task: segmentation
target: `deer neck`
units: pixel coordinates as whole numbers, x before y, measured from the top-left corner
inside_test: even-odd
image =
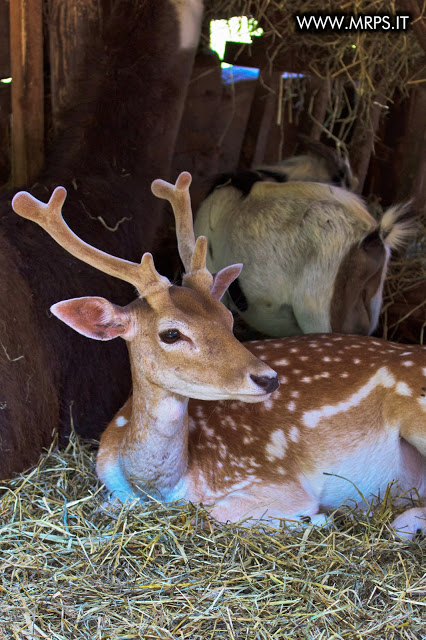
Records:
[[[131,421],[125,435],[124,450],[126,454],[121,463],[129,477],[144,491],[165,500],[170,500],[173,490],[186,471],[188,462],[188,398],[170,392],[150,382],[139,372],[133,371],[133,400]]]

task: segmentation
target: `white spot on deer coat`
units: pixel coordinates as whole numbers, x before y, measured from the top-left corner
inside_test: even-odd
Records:
[[[398,382],[396,386],[396,390],[399,395],[411,396],[412,395],[412,391],[405,382]]]
[[[118,416],[115,421],[117,427],[121,427],[125,426],[128,422],[128,420],[123,416]]]
[[[272,434],[269,442],[266,447],[266,453],[268,460],[272,461],[272,460],[280,458],[284,456],[287,446],[287,441],[285,435],[281,429],[276,429]]]
[[[406,361],[402,362],[402,365],[406,367],[408,367],[413,366],[413,362],[411,361]]]
[[[289,431],[289,436],[292,441],[297,442],[298,442],[300,435],[299,429],[294,424]]]
[[[289,361],[285,358],[281,358],[283,359],[277,360],[274,364],[274,366],[287,366],[289,365]]]
[[[327,405],[318,410],[307,411],[303,415],[303,420],[306,425],[311,428],[315,428],[322,419],[333,416],[340,413],[343,413],[358,405],[375,389],[379,386],[387,388],[391,387],[395,385],[395,380],[386,367],[381,367],[376,374],[369,379],[367,383],[345,400],[333,405]]]
[[[369,499],[372,494],[383,494],[389,482],[401,478],[401,461],[397,428],[371,438],[348,450],[343,448],[334,463],[326,464],[323,468],[319,467],[311,474],[305,475],[305,480],[310,490],[321,504],[328,508],[337,508],[342,502],[350,500],[363,506],[361,495]],[[370,464],[373,459],[375,464]]]

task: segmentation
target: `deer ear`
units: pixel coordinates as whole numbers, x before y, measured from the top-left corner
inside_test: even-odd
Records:
[[[110,340],[119,336],[127,340],[131,340],[134,334],[130,313],[127,309],[116,305],[101,297],[83,297],[81,298],[71,299],[56,303],[50,309],[53,314],[76,331],[84,336],[103,341]]]
[[[213,298],[220,300],[225,292],[228,288],[231,283],[240,275],[243,266],[240,262],[226,267],[217,272],[214,276],[213,284],[211,288],[210,292]]]

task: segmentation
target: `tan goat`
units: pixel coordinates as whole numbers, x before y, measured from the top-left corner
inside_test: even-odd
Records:
[[[213,190],[198,210],[195,225],[196,235],[205,235],[208,240],[207,266],[213,272],[232,262],[242,262],[245,270],[230,288],[225,301],[229,308],[237,311],[248,325],[270,336],[281,336],[320,332],[336,332],[369,335],[376,329],[382,301],[382,289],[391,250],[403,242],[411,228],[405,217],[409,207],[401,206],[389,209],[379,223],[372,217],[358,196],[336,186],[311,182],[295,181],[280,183],[258,177],[254,183],[246,178],[250,187],[246,192],[240,183],[231,181]]]

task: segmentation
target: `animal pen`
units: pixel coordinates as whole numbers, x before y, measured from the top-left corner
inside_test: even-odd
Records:
[[[426,639],[424,624],[426,600],[425,540],[402,541],[392,533],[389,523],[396,510],[390,492],[372,499],[366,512],[348,503],[331,528],[258,525],[252,528],[214,523],[201,505],[148,503],[111,508],[94,470],[96,440],[80,438],[73,430],[65,447],[55,441],[29,471],[1,481],[0,518],[0,638],[10,639],[169,638],[178,640],[235,639]],[[393,257],[387,279],[378,336],[404,343],[423,344],[426,321],[425,265],[426,185],[426,4],[420,0],[340,2],[339,10],[358,14],[407,13],[412,17],[409,29],[399,32],[302,33],[296,29],[295,14],[335,11],[336,2],[319,3],[315,0],[206,0],[200,42],[194,64],[168,175],[152,176],[173,179],[183,169],[193,173],[192,199],[195,211],[215,174],[265,164],[273,164],[302,150],[299,133],[328,145],[341,155],[347,154],[358,181],[357,189],[376,216],[390,204],[410,200],[417,215],[417,233],[408,247]],[[66,115],[82,98],[81,66],[92,32],[101,31],[118,0],[0,0],[0,180],[5,201],[22,186],[36,183],[45,162],[45,152],[67,125]],[[250,44],[227,42],[224,56],[227,68],[208,47],[211,21],[247,15],[263,33]],[[155,258],[162,272],[172,277],[179,268],[171,220],[166,213]],[[105,214],[98,226],[109,233],[126,223],[124,216],[109,220]],[[133,250],[135,259],[142,253],[137,245]],[[5,353],[9,360],[20,355]]]

